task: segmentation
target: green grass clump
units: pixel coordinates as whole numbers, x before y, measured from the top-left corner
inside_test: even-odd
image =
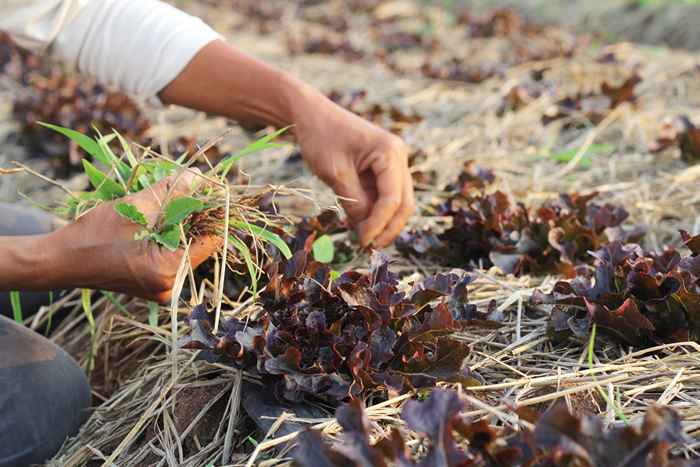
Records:
[[[242,157],[267,149],[279,147],[273,140],[286,129],[282,129],[258,139],[238,152],[223,159],[201,174],[192,194],[170,199],[161,209],[155,221],[151,221],[127,197],[147,189],[167,177],[192,169],[189,165],[197,158],[184,153],[173,161],[144,147],[139,155],[116,130],[106,136],[98,133],[96,139],[71,129],[45,123],[40,124],[69,138],[89,155],[92,160],[84,159],[82,166],[94,190],[70,195],[60,212],[65,218],[76,219],[103,203],[112,202],[117,213],[140,227],[134,238],[154,242],[164,248],[175,251],[191,238],[201,235],[226,235],[228,246],[236,251],[237,255],[227,255],[228,264],[244,263],[252,280],[254,294],[266,243],[273,246],[286,258],[291,258],[291,251],[282,238],[275,232],[279,217],[260,208],[261,200],[270,192],[263,190],[254,194],[244,194],[245,187],[230,186],[226,175]],[[122,151],[121,155],[115,154],[109,143],[115,139],[119,141]]]

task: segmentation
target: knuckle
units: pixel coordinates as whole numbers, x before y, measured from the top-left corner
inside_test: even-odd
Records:
[[[402,160],[407,159],[408,155],[408,147],[404,141],[399,137],[393,134],[389,134],[386,141],[385,151],[393,157]]]
[[[338,185],[342,183],[342,177],[338,177],[338,172],[334,164],[323,164],[315,170],[315,174],[323,181],[329,185],[334,189],[343,188]]]
[[[394,210],[398,209],[401,205],[401,199],[397,196],[388,196],[385,200],[385,204],[389,209]]]

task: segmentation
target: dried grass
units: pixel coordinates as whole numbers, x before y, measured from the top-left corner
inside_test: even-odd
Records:
[[[261,37],[252,27],[240,27],[241,18],[225,8],[195,4],[187,6],[230,33],[239,46],[288,68],[325,90],[367,88],[370,100],[392,103],[425,116],[422,122],[403,133],[408,143],[425,151],[428,157],[417,170],[436,170],[436,184],[418,193],[419,205],[427,210],[412,221],[414,225],[436,225],[445,221],[429,214],[429,204],[443,194],[437,188],[451,180],[466,158],[494,169],[499,178],[499,188],[526,203],[536,203],[561,191],[598,191],[605,200],[624,205],[631,213],[631,221],[648,225],[647,248],[676,244],[678,227],[697,232],[700,227],[698,184],[700,168],[684,166],[672,152],[653,157],[646,150],[664,117],[683,113],[700,120],[700,98],[696,69],[699,56],[624,44],[608,47],[626,63],[643,63],[637,108],[625,104],[598,125],[587,124],[580,115],[569,118],[584,124],[579,131],[562,131],[563,120],[543,127],[540,120],[543,110],[567,92],[624,76],[629,65],[601,65],[593,60],[600,50],[584,50],[572,59],[556,59],[507,69],[504,76],[475,85],[428,80],[416,74],[397,75],[379,65],[346,63],[330,56],[287,57],[282,30]],[[95,304],[97,358],[93,372],[95,395],[102,401],[78,437],[63,448],[52,465],[166,465],[199,466],[211,463],[237,465],[280,465],[289,461],[289,447],[296,433],[275,437],[275,429],[260,433],[247,421],[240,406],[242,383],[256,378],[227,367],[197,361],[190,351],[175,351],[172,344],[184,331],[181,320],[191,306],[175,301],[156,329],[146,324],[146,306],[140,301],[118,297],[119,305],[104,299]],[[522,426],[509,409],[515,406],[544,406],[561,397],[574,409],[586,409],[605,415],[609,423],[617,423],[613,408],[600,396],[601,387],[631,421],[638,420],[651,403],[673,406],[682,416],[685,429],[696,441],[682,450],[693,457],[700,444],[700,345],[693,341],[637,351],[598,341],[592,367],[588,366],[585,342],[556,347],[546,338],[545,319],[528,311],[528,297],[536,287],[549,288],[557,278],[504,277],[495,270],[479,270],[470,291],[473,302],[484,307],[493,299],[507,313],[507,321],[500,330],[468,330],[454,336],[470,344],[469,367],[484,377],[484,386],[460,389],[472,403],[471,415],[504,425]],[[512,86],[533,69],[546,66],[560,96],[543,96],[515,113],[497,114],[500,103]],[[244,169],[257,183],[293,183],[310,189],[315,199],[327,204],[326,192],[316,183],[292,174],[301,167],[285,163],[286,151],[263,156]],[[437,21],[435,29],[446,50],[478,63],[495,59],[504,45],[500,39],[471,41],[440,20],[438,9],[425,8]],[[90,335],[77,295],[70,295],[59,304],[71,313],[53,333],[53,339],[86,364]],[[610,157],[596,157],[590,169],[580,168],[580,156],[565,166],[539,155],[577,147],[581,155],[591,143],[610,143],[614,149]],[[405,395],[382,402],[368,401],[368,414],[380,435],[396,423]],[[195,388],[205,388],[209,397],[196,418],[183,420],[179,404]],[[395,269],[409,276],[436,272],[439,267],[397,257]],[[290,413],[284,421],[313,426],[332,436],[340,430],[333,419],[299,419]],[[312,27],[294,15],[295,6],[280,3],[287,32]],[[365,19],[352,17],[350,36],[366,46]],[[235,297],[222,297],[237,315],[257,312],[254,304],[237,302]],[[210,439],[199,438],[200,422],[211,415],[214,434]],[[203,293],[217,297],[217,287],[208,283]],[[408,51],[399,58],[408,64],[418,59]],[[341,9],[340,2],[329,2],[318,8]],[[257,447],[246,441],[248,435],[259,436]],[[45,324],[45,313],[35,319],[34,327]],[[303,214],[309,203],[290,207]],[[229,136],[228,144],[235,144],[241,133]],[[419,447],[415,438],[408,445]]]

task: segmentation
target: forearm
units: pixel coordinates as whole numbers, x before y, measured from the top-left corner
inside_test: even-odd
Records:
[[[52,233],[43,235],[6,237],[0,237],[0,290],[4,291],[15,290],[48,290],[66,285],[65,280],[61,280],[61,276],[65,268],[61,263],[60,248],[57,244],[56,238]]]
[[[300,113],[311,100],[324,97],[309,86],[285,72],[271,66],[238,50],[222,40],[216,40],[203,48],[171,83],[162,90],[159,96],[164,103],[175,104],[230,118],[244,124],[263,124],[282,127],[298,123]]]

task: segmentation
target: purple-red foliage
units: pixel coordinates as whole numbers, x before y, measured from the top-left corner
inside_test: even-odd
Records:
[[[551,336],[560,338],[573,335],[585,340],[593,323],[603,332],[625,344],[640,347],[691,340],[700,341],[700,246],[700,236],[692,236],[681,230],[684,245],[690,249],[691,255],[684,258],[671,247],[661,254],[645,252],[638,245],[613,242],[592,254],[595,259],[594,267],[590,272],[581,274],[571,282],[559,281],[550,293],[535,292],[532,298],[532,304],[548,304],[555,305],[550,315],[549,328]]]
[[[438,207],[438,214],[452,219],[452,226],[440,234],[425,229],[405,232],[396,240],[396,247],[404,254],[423,257],[427,256],[445,265],[466,268],[476,265],[490,266],[496,265],[506,273],[519,275],[557,272],[573,277],[575,265],[591,261],[588,251],[597,249],[611,240],[640,239],[643,233],[640,229],[626,230],[620,226],[629,216],[623,208],[608,204],[600,205],[591,201],[597,195],[561,194],[559,200],[546,203],[533,211],[520,203],[514,203],[501,191],[487,194],[484,188],[493,181],[493,174],[468,163],[456,184],[446,188],[456,193]]]
[[[412,400],[405,403],[400,415],[409,430],[419,433],[427,442],[426,454],[414,457],[406,444],[402,432],[395,427],[388,436],[370,443],[371,425],[359,399],[337,408],[336,417],[343,430],[340,441],[330,445],[323,440],[319,432],[310,429],[301,433],[293,456],[299,467],[385,467],[391,465],[399,467],[557,467],[585,466],[595,467],[698,467],[699,461],[672,460],[669,452],[672,447],[687,441],[678,414],[670,408],[659,406],[650,406],[640,427],[625,426],[606,429],[601,418],[595,415],[575,415],[569,412],[563,403],[557,404],[538,418],[533,431],[524,430],[519,432],[491,427],[486,420],[473,421],[460,414],[468,405],[453,391],[435,389],[424,403]]]
[[[542,121],[545,125],[559,119],[578,114],[583,115],[589,122],[596,124],[600,122],[615,108],[624,103],[636,104],[637,100],[635,88],[643,79],[635,73],[630,76],[618,87],[605,82],[601,86],[600,92],[580,93],[565,97],[556,102],[542,117]]]
[[[441,274],[414,285],[408,294],[400,290],[397,276],[390,271],[388,259],[380,253],[373,253],[370,272],[349,271],[331,281],[330,268],[312,260],[308,249],[298,251],[288,262],[272,262],[267,271],[269,282],[259,298],[264,311],[258,320],[247,322],[233,318],[223,322],[218,333],[213,335],[210,317],[202,305],[194,309],[190,321],[192,332],[183,343],[184,347],[212,351],[236,366],[256,369],[281,400],[297,401],[310,396],[329,401],[340,401],[372,389],[387,389],[399,392],[415,387],[432,386],[439,380],[474,384],[474,377],[462,366],[468,351],[466,344],[451,338],[450,334],[468,325],[499,326],[487,313],[482,313],[469,303],[467,289],[471,277],[452,274]]]

